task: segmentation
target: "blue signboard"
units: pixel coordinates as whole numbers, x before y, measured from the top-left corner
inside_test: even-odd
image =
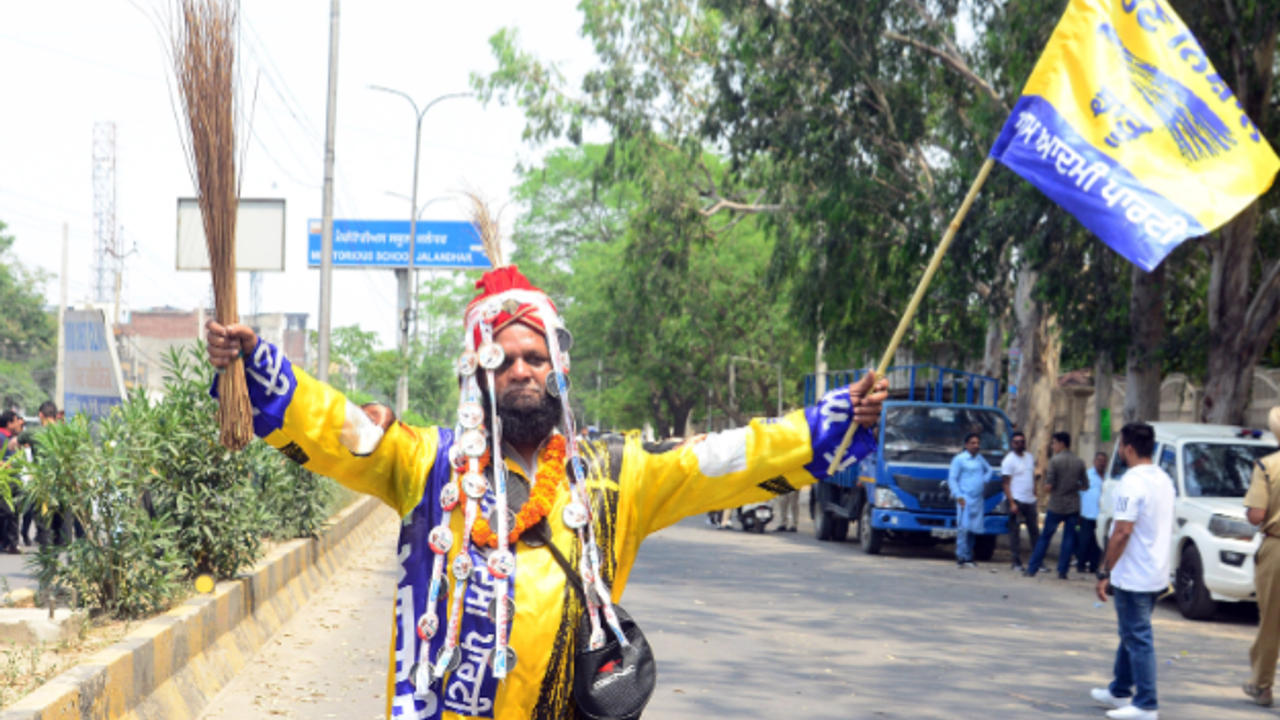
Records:
[[[410,224],[408,220],[350,220],[334,219],[333,267],[389,268],[409,268]],[[416,227],[415,254],[413,267],[470,269],[491,267],[473,223],[462,221],[418,221]],[[311,268],[321,265],[321,221],[313,219],[309,221],[308,264]]]

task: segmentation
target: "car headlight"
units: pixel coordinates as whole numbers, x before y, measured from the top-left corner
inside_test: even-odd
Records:
[[[1010,510],[1009,509],[1009,502],[1007,496],[998,503],[995,507],[992,512],[996,514],[1008,514]]]
[[[1211,518],[1208,527],[1209,532],[1218,537],[1236,539],[1247,541],[1251,540],[1256,532],[1256,528],[1245,520],[1215,513]]]
[[[875,494],[875,506],[882,508],[898,509],[906,507],[897,494],[892,488],[877,487]]]

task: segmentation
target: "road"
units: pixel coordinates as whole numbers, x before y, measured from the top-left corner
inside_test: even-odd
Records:
[[[1107,682],[1116,641],[1114,610],[1096,605],[1089,577],[1023,579],[997,560],[971,571],[957,568],[947,548],[888,548],[882,556],[866,556],[856,543],[818,543],[806,520],[798,533],[754,535],[709,529],[696,517],[653,535],[646,543],[623,603],[644,629],[658,659],[659,684],[645,718],[852,718],[1103,717],[1088,699],[1088,688]],[[246,670],[215,699],[205,717],[381,718],[397,525],[391,520],[377,538],[268,644]],[[1248,607],[1221,612],[1213,622],[1188,622],[1165,600],[1154,617],[1162,718],[1257,718],[1258,709],[1246,703],[1238,688],[1245,675],[1257,615]]]

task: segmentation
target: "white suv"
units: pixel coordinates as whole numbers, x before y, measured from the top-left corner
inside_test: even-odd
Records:
[[[1172,578],[1178,606],[1184,617],[1202,619],[1214,615],[1217,602],[1256,601],[1254,582],[1254,555],[1260,543],[1255,528],[1246,521],[1243,501],[1255,460],[1277,449],[1277,438],[1268,432],[1231,426],[1185,423],[1153,422],[1156,445],[1152,459],[1175,481],[1175,519],[1170,550]],[[1102,489],[1097,527],[1099,545],[1105,549],[1113,519],[1113,491],[1127,467],[1118,453],[1113,453]]]

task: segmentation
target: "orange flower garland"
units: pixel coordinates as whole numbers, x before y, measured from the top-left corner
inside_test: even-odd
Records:
[[[509,545],[514,545],[525,530],[535,525],[548,515],[560,485],[565,484],[568,478],[565,473],[566,439],[561,435],[553,435],[542,452],[536,474],[536,481],[530,492],[530,497],[515,516],[515,523],[508,536]],[[472,540],[479,545],[498,548],[498,537],[484,517],[478,517],[473,524]],[[461,477],[457,480],[461,493]],[[488,458],[487,451],[484,459]]]

